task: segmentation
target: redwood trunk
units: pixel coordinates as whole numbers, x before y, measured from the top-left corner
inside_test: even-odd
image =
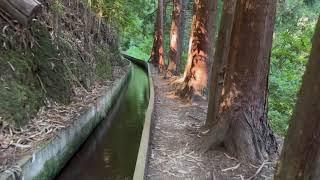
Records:
[[[210,86],[209,93],[209,103],[208,108],[209,110],[207,115],[206,126],[211,126],[215,124],[218,113],[220,101],[222,93],[222,90],[225,72],[224,72],[228,56],[230,44],[230,40],[233,22],[236,3],[236,0],[231,0],[227,1],[224,1],[220,29],[219,31],[217,44],[215,52],[214,59],[213,63],[211,67],[211,74],[209,86]]]
[[[151,58],[151,63],[158,67],[160,71],[163,71],[164,67],[164,54],[163,41],[164,23],[164,0],[158,0],[158,4],[157,17],[155,24],[155,29],[154,42],[152,50],[150,60]]]
[[[195,0],[194,7],[195,13],[193,17],[192,27],[190,40],[189,45],[188,59],[184,74],[184,81],[179,93],[182,96],[192,96],[193,94],[202,95],[204,90],[207,86],[208,76],[208,70],[210,50],[211,44],[210,46],[210,42],[209,31],[213,31],[214,25],[210,23],[210,18],[217,13],[209,11],[217,8],[212,8],[213,5],[217,5],[217,3],[213,3],[208,0]],[[218,0],[212,0],[216,2]]]
[[[227,151],[240,159],[255,162],[264,160],[277,151],[277,144],[272,131],[268,123],[267,116],[268,77],[270,62],[270,56],[275,17],[276,0],[239,0],[237,3],[231,36],[230,47],[227,64],[227,68],[223,91],[222,102],[217,125],[213,126],[212,133],[216,136],[211,136],[213,144],[222,143]]]
[[[313,41],[313,46],[305,74],[294,114],[291,121],[282,152],[278,169],[278,172],[275,177],[275,180],[298,180],[305,179],[316,180],[320,178],[320,104],[320,61],[320,19],[319,19]]]
[[[174,6],[172,14],[172,21],[170,37],[170,44],[169,59],[168,72],[172,74],[173,75],[178,75],[179,73],[179,67],[181,59],[182,52],[183,34],[182,24],[184,13],[182,6],[183,0],[173,0],[173,6]]]

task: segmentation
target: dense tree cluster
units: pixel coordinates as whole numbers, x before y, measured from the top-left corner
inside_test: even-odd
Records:
[[[289,122],[284,118],[291,116],[293,106],[295,102],[295,91],[288,93],[290,89],[299,87],[306,60],[311,46],[309,42],[317,16],[313,13],[306,13],[305,11],[315,12],[319,5],[312,1],[295,2],[291,1],[279,2],[275,0],[245,0],[223,1],[223,8],[218,8],[218,1],[200,0],[194,0],[194,4],[187,59],[183,75],[178,81],[177,94],[183,97],[206,96],[208,91],[209,106],[207,120],[205,125],[210,131],[206,137],[204,149],[213,148],[221,145],[230,153],[241,159],[254,162],[262,161],[271,157],[278,152],[278,145],[268,119],[268,102],[269,90],[274,90],[271,94],[271,111],[269,111],[272,121],[277,120],[273,127],[279,132],[284,134],[286,127],[278,127]],[[319,145],[317,140],[320,129],[317,122],[320,114],[319,103],[316,97],[320,86],[318,68],[320,36],[319,37],[319,25],[313,39],[313,48],[300,93],[300,95],[285,144],[277,178],[282,179],[298,179],[302,177],[306,179],[318,177],[319,174],[316,163],[311,163],[311,158],[318,157]],[[162,72],[172,75],[179,75],[179,66],[183,60],[181,55],[183,38],[182,26],[183,14],[179,13],[182,8],[181,1],[173,0],[173,7],[170,46],[168,60],[166,60],[163,37],[165,36],[164,31],[165,6],[162,0],[159,0],[153,47],[150,60]],[[284,89],[281,85],[284,73],[289,73],[294,84],[288,83],[291,87]],[[288,72],[291,68],[298,68],[292,71],[300,71],[295,75]],[[221,14],[220,23],[216,22],[219,13]],[[299,9],[298,14],[292,12],[295,8]],[[281,114],[281,110],[284,115],[279,118],[276,113]],[[215,33],[219,24],[219,33]],[[280,91],[287,93],[284,97]],[[277,5],[280,12],[276,13]],[[282,107],[285,102],[287,107]],[[293,161],[299,164],[294,165]],[[283,102],[278,100],[283,98]]]
[[[211,148],[222,148],[234,156],[244,161],[255,162],[262,162],[273,157],[280,151],[275,133],[286,136],[275,179],[316,179],[320,177],[320,140],[320,104],[319,100],[320,84],[320,20],[319,16],[320,8],[320,2],[313,0],[154,0],[86,0],[81,4],[84,14],[83,21],[85,25],[81,31],[82,35],[77,35],[74,42],[83,42],[83,48],[89,52],[93,49],[90,44],[110,32],[100,32],[102,20],[116,28],[121,38],[120,42],[122,51],[133,56],[147,60],[166,78],[172,78],[176,88],[176,95],[192,101],[198,98],[208,99],[208,110],[206,120],[203,128],[207,133],[203,136],[199,149],[205,151]],[[72,9],[70,2],[55,0],[50,7],[55,14],[61,13],[70,18],[70,14],[62,13],[67,5]],[[22,24],[28,24],[34,16],[32,11],[16,17]],[[104,46],[112,46],[113,39],[107,42],[92,47],[99,47],[103,56]],[[63,18],[55,23],[56,37],[61,32],[59,22],[65,22]],[[119,56],[113,58],[120,58],[117,43],[113,43]],[[41,79],[37,76],[40,82],[37,86],[44,88]],[[103,67],[98,61],[92,67]],[[53,51],[54,56],[60,57],[60,53]],[[37,0],[33,9],[41,5]],[[30,53],[30,59],[38,54]],[[2,30],[5,37],[6,25]],[[5,0],[2,6],[9,6]],[[52,50],[53,44],[46,51]],[[14,72],[15,70],[12,65],[8,62]],[[13,11],[11,5],[8,12]],[[7,48],[4,42],[2,48]],[[66,21],[64,26],[69,27]],[[110,65],[106,64],[104,69]]]

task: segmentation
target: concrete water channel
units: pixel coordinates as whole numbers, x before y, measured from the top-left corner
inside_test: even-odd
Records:
[[[107,118],[104,119],[97,127],[80,149],[67,164],[56,178],[56,179],[61,180],[78,179],[77,180],[112,179],[132,179],[134,172],[139,149],[141,135],[143,130],[146,108],[147,110],[149,99],[149,80],[146,71],[137,65],[133,65],[132,75],[128,85],[113,107]]]

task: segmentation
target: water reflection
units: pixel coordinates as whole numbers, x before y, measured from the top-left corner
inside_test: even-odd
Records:
[[[60,180],[71,179],[91,180],[94,179],[131,179],[134,171],[144,120],[145,113],[148,103],[149,92],[148,85],[148,78],[145,72],[137,66],[133,66],[133,73],[126,92],[123,97],[119,97],[117,104],[114,107],[108,119],[106,119],[102,122],[75,156],[71,160],[56,179]]]

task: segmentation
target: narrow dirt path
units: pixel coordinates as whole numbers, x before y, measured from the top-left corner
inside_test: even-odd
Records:
[[[272,174],[272,165],[266,164],[258,175],[255,175],[261,166],[257,165],[242,164],[236,159],[231,157],[223,152],[210,150],[209,152],[202,154],[193,150],[196,143],[200,141],[201,135],[198,130],[203,124],[206,116],[207,108],[207,104],[206,100],[201,100],[196,104],[192,104],[186,100],[182,100],[174,95],[173,88],[169,85],[169,81],[164,79],[154,68],[152,73],[155,89],[155,112],[153,118],[153,125],[151,135],[151,148],[148,160],[147,179],[214,179],[219,180],[228,179],[247,179],[254,176],[252,179],[268,179]]]

